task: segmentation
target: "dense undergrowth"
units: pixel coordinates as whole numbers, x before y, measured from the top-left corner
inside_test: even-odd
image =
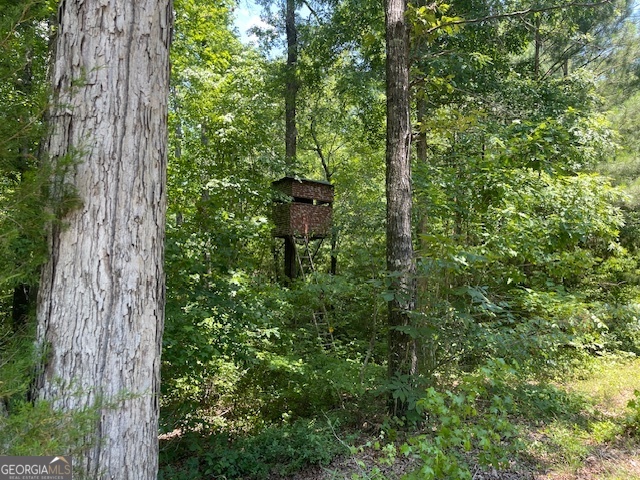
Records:
[[[320,466],[331,472],[330,462],[337,457],[350,467],[322,477],[379,480],[395,478],[416,479],[470,479],[478,468],[543,475],[549,472],[578,472],[599,449],[625,448],[633,452],[638,446],[638,360],[616,356],[587,361],[563,380],[538,382],[527,379],[517,370],[500,361],[493,362],[448,384],[428,388],[417,402],[412,420],[382,416],[370,417],[368,422],[356,424],[354,415],[326,414],[313,420],[299,420],[268,428],[256,435],[231,437],[226,434],[179,433],[162,441],[163,478],[244,478],[251,479],[305,476],[305,471],[312,467]],[[604,398],[593,389],[593,382],[598,382],[609,397]],[[624,468],[614,464],[608,467],[612,472]]]
[[[413,12],[428,36],[416,41],[412,77],[415,152],[412,177],[416,305],[402,331],[413,342],[416,374],[388,377],[387,308],[395,272],[387,272],[385,246],[385,103],[382,11],[375,2],[343,1],[325,5],[301,24],[298,103],[299,151],[294,167],[284,162],[283,62],[271,49],[281,25],[260,35],[260,47],[242,46],[232,28],[232,1],[177,0],[169,115],[168,218],[166,229],[166,310],[162,362],[160,479],[256,479],[294,475],[312,466],[328,466],[334,457],[353,458],[353,480],[393,478],[391,466],[404,462],[407,479],[465,479],[477,468],[513,468],[520,460],[543,469],[560,464],[575,472],[599,445],[637,444],[640,425],[640,397],[631,390],[604,407],[596,386],[578,378],[598,377],[597,365],[611,357],[632,362],[611,364],[601,381],[629,368],[640,353],[640,250],[638,130],[637,59],[637,27],[620,19],[609,1],[590,11],[574,8],[479,23],[440,32],[431,24],[443,16],[476,18],[495,13],[490,3],[463,1]],[[48,24],[57,2],[0,0],[7,15],[0,18],[0,41],[8,53],[0,58],[0,399],[0,454],[77,453],[96,440],[87,436],[98,409],[69,416],[29,397],[33,374],[34,307],[15,301],[20,289],[34,292],[46,253],[43,240],[54,210],[63,214],[67,204],[53,205],[44,193],[53,173],[46,170],[40,146],[47,100]],[[273,238],[271,182],[287,174],[330,180],[336,189],[331,236],[312,243],[313,265],[295,280],[282,278],[282,241]],[[407,407],[400,419],[388,413],[393,403]],[[602,52],[601,41],[610,56],[593,64]],[[70,191],[65,203],[79,200]]]

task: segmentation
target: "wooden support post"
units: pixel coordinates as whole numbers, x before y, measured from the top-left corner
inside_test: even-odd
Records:
[[[285,270],[285,274],[290,280],[294,280],[297,276],[296,253],[296,246],[294,238],[291,236],[287,236],[289,237],[285,237],[285,252],[284,256]]]

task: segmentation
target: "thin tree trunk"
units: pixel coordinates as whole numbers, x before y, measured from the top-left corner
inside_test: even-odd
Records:
[[[420,125],[420,129],[417,136],[417,158],[420,163],[427,163],[427,139],[426,130],[424,124],[426,120],[427,108],[426,91],[418,91],[416,97],[416,106],[417,120]]]
[[[414,375],[417,365],[416,344],[407,333],[396,329],[410,324],[409,312],[415,308],[415,286],[413,252],[411,233],[411,218],[412,200],[410,154],[411,127],[410,122],[409,73],[409,44],[408,27],[406,21],[407,0],[386,0],[386,36],[387,58],[386,62],[387,110],[386,177],[387,219],[387,267],[395,294],[394,300],[389,302],[388,324],[389,328],[389,349],[388,372],[390,377],[401,375]],[[407,406],[405,402],[391,406],[396,414],[404,414]]]
[[[163,252],[166,203],[165,189],[167,134],[168,58],[172,12],[171,0],[64,0],[59,6],[59,21],[52,74],[53,92],[48,153],[53,163],[72,155],[75,163],[54,183],[71,185],[82,204],[62,217],[63,228],[54,228],[50,234],[50,258],[43,270],[38,301],[38,342],[46,354],[36,385],[38,396],[65,411],[99,406],[93,441],[83,457],[77,459],[85,476],[92,479],[156,479],[159,446],[157,439],[160,354],[164,315],[164,289]],[[52,192],[60,201],[65,189]]]
[[[285,101],[285,154],[287,173],[291,174],[295,164],[297,153],[296,103],[297,101],[298,83],[296,71],[298,57],[297,32],[295,20],[295,0],[286,0],[286,26],[287,48],[286,80]]]
[[[338,255],[337,247],[338,245],[338,231],[336,227],[333,227],[331,234],[331,241],[330,248],[331,246],[330,261],[330,275],[337,275]]]
[[[297,277],[298,269],[296,261],[297,257],[295,239],[293,236],[285,237],[285,251],[284,255],[285,269],[285,274],[288,280],[293,280]]]
[[[534,61],[534,76],[536,79],[539,78],[540,72],[540,60],[542,49],[541,21],[541,19],[538,15],[535,22],[535,36],[534,40],[535,44]]]

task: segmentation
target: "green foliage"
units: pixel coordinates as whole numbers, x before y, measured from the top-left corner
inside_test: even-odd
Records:
[[[313,3],[313,12],[298,13],[298,153],[296,174],[331,180],[336,188],[333,247],[327,240],[318,252],[315,273],[286,286],[278,285],[269,220],[272,181],[283,175],[282,51],[245,48],[229,33],[229,6],[177,1],[176,42],[170,117],[169,222],[167,229],[167,314],[163,362],[163,430],[184,432],[174,456],[165,451],[165,478],[229,475],[264,475],[249,444],[238,432],[270,436],[324,410],[360,420],[381,412],[386,392],[412,406],[407,423],[429,422],[425,436],[407,442],[407,453],[424,460],[430,475],[467,475],[465,446],[471,445],[484,464],[500,464],[510,432],[505,415],[559,415],[577,410],[581,402],[548,386],[541,380],[562,376],[577,361],[618,348],[633,352],[637,345],[635,326],[636,269],[632,209],[622,204],[620,190],[592,171],[594,165],[617,154],[616,137],[599,111],[597,75],[587,69],[562,68],[592,58],[591,42],[612,24],[609,7],[588,12],[578,9],[457,26],[457,22],[500,13],[516,6],[466,2],[411,8],[414,98],[427,104],[416,118],[416,137],[424,138],[426,157],[414,161],[414,226],[416,230],[418,306],[404,332],[417,341],[419,374],[383,381],[386,357],[384,220],[384,42],[382,10],[370,2]],[[276,46],[284,24],[273,4],[264,15],[277,28],[262,35],[262,47]],[[229,432],[232,441],[215,434],[219,454],[205,446],[211,432]],[[517,375],[498,363],[465,377],[498,357],[518,367]],[[535,32],[546,39],[535,66]],[[447,392],[445,379],[462,377],[466,380]],[[337,276],[326,275],[331,255],[337,260]],[[505,428],[496,438],[488,421]],[[193,445],[193,458],[187,458],[186,445]]]
[[[163,429],[170,431],[177,427],[188,428],[205,425],[240,425],[251,429],[338,408],[356,412],[361,408],[368,408],[366,392],[374,389],[383,372],[378,363],[363,364],[367,345],[378,335],[375,323],[371,323],[370,311],[378,301],[374,284],[355,285],[343,278],[319,275],[288,290],[273,285],[239,272],[202,272],[198,266],[199,273],[192,274],[189,283],[175,287],[167,305],[167,325],[164,338]],[[182,273],[197,265],[183,255]],[[314,324],[314,313],[324,311],[322,325]],[[375,359],[383,356],[376,347],[370,354]],[[215,412],[225,411],[224,419]]]
[[[615,262],[625,264],[626,253],[616,241],[622,221],[621,211],[614,206],[620,194],[603,177],[592,175],[557,176],[497,163],[486,156],[477,160],[476,169],[470,169],[469,163],[451,168],[426,166],[417,168],[419,194],[430,213],[428,229],[420,235],[422,259],[418,267],[418,286],[424,286],[419,314],[415,318],[427,351],[437,357],[427,360],[431,372],[449,362],[477,362],[479,358],[494,357],[514,358],[523,364],[533,361],[538,371],[573,350],[594,351],[604,348],[606,327],[600,318],[597,297]],[[457,190],[461,173],[474,188]],[[586,288],[598,275],[606,279],[591,289]]]
[[[432,388],[427,391],[427,395],[417,403],[418,408],[427,412],[427,434],[411,438],[408,442],[400,447],[400,452],[404,455],[420,458],[421,467],[403,478],[412,479],[419,479],[471,478],[471,473],[462,453],[474,451],[479,465],[498,468],[507,464],[515,449],[515,428],[507,418],[508,405],[512,400],[508,397],[502,398],[496,395],[491,398],[482,415],[477,411],[477,404],[480,394],[487,393],[476,387],[464,387],[455,393],[448,391],[441,393]]]
[[[29,387],[30,377],[32,372],[34,355],[33,340],[34,333],[31,328],[18,332],[12,332],[7,322],[1,322],[0,326],[3,327],[0,331],[0,401],[9,403],[12,398],[24,398]]]
[[[203,436],[191,433],[165,443],[161,448],[161,469],[158,479],[191,479],[196,480],[202,478],[256,479],[265,478],[271,474],[288,475],[310,465],[326,465],[333,457],[346,452],[346,448],[335,439],[332,425],[324,426],[313,421],[300,421],[289,425],[267,429],[252,437],[230,438],[225,434]]]
[[[461,29],[459,24],[463,23],[463,19],[456,16],[448,16],[447,13],[451,9],[451,5],[443,3],[438,3],[427,6],[424,5],[420,6],[409,5],[408,10],[408,14],[409,20],[413,26],[412,33],[417,39],[424,40],[431,42],[437,38],[438,33],[448,35],[452,35],[456,33]]]
[[[211,232],[201,228],[212,216],[202,214],[194,224],[186,215],[180,225],[170,226],[167,248],[169,285],[163,360],[162,428],[169,432],[175,429],[206,432],[210,429],[228,431],[247,430],[257,433],[271,425],[285,425],[301,417],[312,417],[323,411],[340,410],[356,416],[375,411],[377,403],[372,392],[385,373],[377,362],[364,360],[367,345],[376,334],[376,325],[371,323],[371,312],[379,302],[376,284],[352,282],[345,277],[333,277],[319,273],[286,289],[276,285],[256,270],[262,267],[251,257],[263,244],[259,237],[269,237],[264,224],[245,227],[237,236],[246,242],[243,256],[237,256],[236,246],[223,250],[225,233],[235,226],[233,219]],[[333,341],[326,346],[313,322],[313,313],[326,312],[325,333],[333,333]],[[169,460],[173,467],[167,466],[167,477],[176,478],[175,460]],[[249,228],[255,229],[255,243],[246,239]],[[234,463],[212,455],[210,463]],[[236,269],[228,270],[229,263],[235,263]],[[374,359],[380,354],[376,343]],[[215,206],[213,194],[208,205]],[[198,233],[190,233],[196,224]],[[252,470],[246,464],[241,471]],[[198,472],[207,470],[199,464]],[[190,470],[186,477],[197,475]],[[237,268],[244,263],[246,269]]]
[[[43,118],[47,103],[48,86],[46,80],[46,72],[48,53],[48,32],[46,22],[54,7],[53,2],[41,1],[2,1],[0,5],[3,14],[0,20],[0,43],[3,53],[0,63],[0,270],[0,296],[5,297],[13,287],[22,283],[34,284],[46,253],[43,238],[44,223],[49,219],[44,210],[46,198],[43,192],[48,180],[46,171],[37,171],[39,143],[44,132]]]
[[[216,406],[220,401],[223,406],[234,391],[236,382],[242,377],[241,372],[256,362],[256,353],[274,342],[280,335],[276,315],[280,312],[278,299],[266,294],[265,290],[254,290],[251,285],[245,285],[239,272],[229,278],[204,275],[189,286],[174,290],[174,294],[181,294],[185,296],[170,298],[167,307],[167,326],[164,337],[163,367],[165,378],[163,385],[166,428],[171,432],[176,426],[188,424],[195,425],[203,423],[203,415],[211,417],[207,410]],[[183,299],[185,304],[177,303]]]
[[[0,454],[17,456],[46,455],[58,454],[79,455],[95,441],[91,437],[99,409],[89,408],[72,412],[62,412],[46,401],[37,400],[33,402],[25,400],[33,378],[35,355],[32,329],[10,333],[8,327],[1,331],[0,342]]]
[[[242,399],[239,408],[268,423],[277,423],[282,420],[313,417],[317,412],[342,408],[357,409],[366,387],[355,380],[360,376],[361,366],[356,363],[334,358],[330,355],[314,352],[307,361],[295,356],[282,356],[265,353],[259,354],[256,364],[249,369],[238,386],[239,394]],[[373,372],[368,372],[367,381]],[[309,392],[314,392],[313,396],[309,397]],[[380,376],[373,376],[378,381]],[[375,385],[368,384],[370,389]]]
[[[69,413],[63,413],[55,409],[49,402],[39,401],[33,403],[21,401],[12,403],[10,416],[0,416],[0,454],[5,455],[19,456],[50,455],[62,452],[66,455],[79,455],[95,441],[90,436],[94,429],[94,425],[99,412],[94,409]]]
[[[532,382],[517,382],[507,388],[513,397],[515,409],[513,413],[517,413],[522,418],[533,421],[544,419],[562,418],[567,419],[575,419],[588,408],[588,404],[586,400],[583,396],[572,393],[568,393],[564,390],[554,385],[543,382],[534,383]]]
[[[420,466],[401,477],[408,479],[471,479],[470,461],[481,466],[499,468],[505,466],[522,447],[518,434],[518,430],[509,417],[516,409],[512,395],[515,390],[512,383],[517,374],[500,359],[489,363],[473,374],[467,375],[452,390],[444,390],[430,386],[415,403],[414,408],[420,420],[418,425],[423,433],[411,436],[397,447],[394,441],[398,431],[388,428],[379,441],[365,446],[382,452],[380,463],[384,465],[393,465],[400,456],[409,457]],[[353,478],[385,478],[380,468],[376,467],[363,475],[358,474]],[[363,449],[352,449],[353,454]]]
[[[298,174],[331,180],[336,188],[333,247],[328,240],[318,251],[316,272],[286,286],[278,285],[270,225],[271,182],[284,174],[281,52],[243,47],[231,29],[233,1],[174,0],[176,14],[172,61],[166,255],[167,297],[162,374],[162,430],[181,434],[163,444],[161,478],[264,478],[272,473],[289,474],[307,465],[322,465],[344,451],[330,429],[310,420],[325,412],[359,426],[383,412],[386,394],[411,406],[404,425],[423,429],[398,448],[392,442],[378,447],[389,464],[400,454],[419,459],[422,468],[407,478],[470,478],[468,459],[498,467],[517,449],[516,430],[508,416],[577,419],[585,402],[543,382],[562,375],[578,360],[616,350],[640,354],[638,239],[636,133],[638,96],[627,90],[637,84],[637,64],[621,61],[635,51],[636,28],[629,24],[614,36],[613,2],[596,9],[571,8],[460,25],[461,21],[521,8],[518,3],[462,2],[411,6],[413,94],[425,111],[415,114],[415,139],[423,140],[426,156],[414,159],[414,228],[416,233],[418,304],[404,332],[417,342],[419,375],[384,379],[386,346],[384,154],[384,18],[379,3],[358,0],[312,4],[310,13],[299,13]],[[16,284],[35,282],[46,253],[44,226],[77,205],[77,197],[63,186],[56,199],[46,193],[74,163],[73,154],[53,171],[38,160],[47,95],[48,21],[57,2],[0,0],[0,226],[0,396],[9,416],[0,415],[0,447],[12,454],[81,449],[91,412],[63,416],[45,403],[24,402],[30,380],[32,335],[11,337],[9,295]],[[622,134],[616,137],[600,112],[602,91],[616,108],[609,118]],[[615,53],[602,72],[591,69],[596,46]],[[283,24],[274,6],[270,14],[276,33],[263,35],[263,45],[273,44]],[[570,423],[548,431],[556,442],[568,441],[573,431]],[[606,178],[591,172],[596,164],[632,195],[626,198]],[[631,404],[630,431],[637,432],[637,399]],[[326,274],[332,255],[337,261],[337,275]],[[599,436],[614,431],[603,423]],[[625,39],[625,49],[611,42]],[[575,458],[585,453],[576,445]]]
[[[640,306],[635,303],[629,303],[618,305],[602,304],[597,312],[598,316],[606,326],[606,331],[603,339],[606,343],[608,349],[612,351],[629,352],[633,354],[640,354]]]
[[[634,394],[634,398],[628,401],[627,406],[629,412],[625,421],[626,430],[634,436],[638,436],[640,433],[640,391],[635,389]]]

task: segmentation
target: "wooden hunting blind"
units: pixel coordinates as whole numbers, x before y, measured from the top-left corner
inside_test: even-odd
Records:
[[[282,238],[293,237],[312,239],[324,238],[330,235],[332,224],[332,205],[334,197],[334,186],[327,182],[286,177],[272,183],[277,195],[273,209],[273,219],[275,226],[274,236]]]
[[[274,191],[273,220],[275,228],[273,233],[274,237],[284,239],[284,249],[285,275],[291,279],[296,277],[300,271],[304,274],[304,262],[310,269],[314,269],[313,262],[315,254],[321,248],[319,243],[315,249],[310,248],[310,241],[323,239],[331,235],[332,225],[332,205],[334,198],[334,186],[327,182],[289,177],[285,177],[272,183]],[[302,255],[298,251],[296,244],[304,245],[305,249]]]

